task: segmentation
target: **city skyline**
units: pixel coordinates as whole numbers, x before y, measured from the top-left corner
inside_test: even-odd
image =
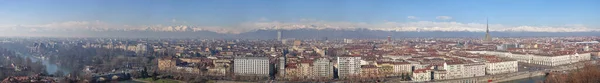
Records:
[[[490,31],[511,32],[582,32],[599,31],[598,23],[600,16],[596,16],[600,7],[594,4],[600,2],[591,0],[565,1],[542,1],[538,0],[518,1],[471,1],[467,0],[461,1],[376,1],[369,2],[361,1],[245,1],[238,2],[228,1],[183,1],[179,2],[171,1],[75,1],[64,0],[59,1],[0,1],[0,17],[4,18],[0,23],[0,32],[12,32],[16,34],[6,34],[1,36],[28,35],[16,33],[45,33],[61,31],[72,32],[117,30],[122,31],[141,30],[164,31],[208,31],[226,34],[237,34],[264,29],[357,29],[357,28],[374,30],[395,31],[459,31],[482,32],[486,31],[484,21],[486,17],[490,19]]]
[[[172,83],[264,83],[311,82],[334,83],[356,82],[363,83],[485,83],[522,83],[595,83],[600,81],[600,4],[600,0],[419,0],[180,0],[174,1],[164,0],[0,0],[0,83],[103,83],[107,82]]]

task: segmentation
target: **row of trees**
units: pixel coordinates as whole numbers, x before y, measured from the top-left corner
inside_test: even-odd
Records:
[[[583,68],[579,69],[569,72],[556,72],[550,73],[547,77],[545,81],[545,83],[600,83],[600,67],[599,65],[591,64],[586,64]]]

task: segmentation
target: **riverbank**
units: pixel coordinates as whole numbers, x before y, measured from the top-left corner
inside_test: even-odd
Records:
[[[534,77],[519,79],[509,81],[499,82],[500,83],[538,83],[542,82],[547,78],[544,76],[536,76],[538,77]]]
[[[28,58],[35,62],[40,61],[43,63],[41,64],[45,66],[46,73],[47,72],[49,74],[53,74],[59,71],[64,73],[62,74],[64,75],[68,74],[73,70],[71,69],[66,68],[62,67],[61,67],[57,64],[50,62],[49,59],[45,58],[47,59],[42,59],[38,57],[28,54],[24,54],[20,52],[16,52],[17,55],[25,58]]]
[[[130,81],[135,82],[136,82],[140,83],[138,82],[145,83],[187,83],[187,82],[176,80],[166,79],[162,79],[154,80],[151,78],[147,78],[135,79],[135,78]],[[127,82],[122,82],[125,83]],[[127,83],[129,83],[128,81]]]

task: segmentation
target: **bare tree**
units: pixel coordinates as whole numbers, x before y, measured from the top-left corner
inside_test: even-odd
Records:
[[[550,73],[550,74],[545,81],[547,83],[600,83],[600,74],[600,67],[596,65],[594,65],[586,64],[583,68],[575,70],[571,72],[567,73],[562,73],[554,72]]]

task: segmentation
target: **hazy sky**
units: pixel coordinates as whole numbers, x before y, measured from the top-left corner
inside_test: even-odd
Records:
[[[486,18],[490,18],[490,23],[499,25],[516,27],[521,26],[535,27],[552,26],[584,26],[588,28],[598,28],[600,21],[600,0],[594,0],[0,0],[0,27],[18,25],[23,26],[34,25],[47,27],[55,25],[64,25],[59,27],[67,27],[71,24],[79,24],[89,26],[94,23],[99,23],[96,25],[108,24],[121,26],[184,25],[244,28],[240,24],[251,22],[267,22],[271,23],[276,22],[280,24],[298,22],[308,20],[326,24],[331,22],[364,23],[371,25],[383,24],[387,22],[392,22],[404,24],[412,22],[449,23],[461,23],[467,25],[471,23],[484,24]]]

